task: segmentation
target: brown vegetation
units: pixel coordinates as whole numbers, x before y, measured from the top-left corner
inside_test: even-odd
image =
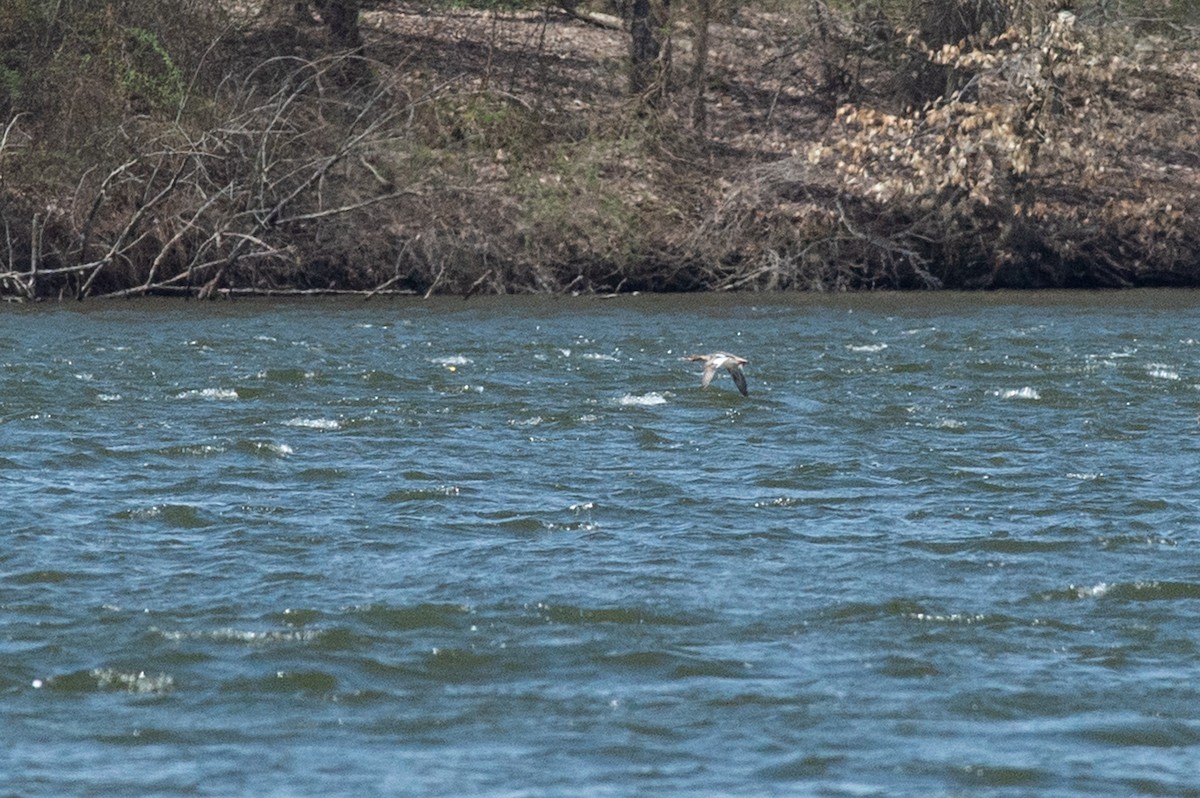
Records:
[[[0,294],[9,298],[87,297],[174,293],[208,296],[277,292],[477,292],[1184,285],[1200,284],[1199,44],[1192,29],[1143,3],[1136,18],[1001,0],[767,4],[673,3],[654,71],[630,75],[631,37],[598,7],[420,9],[399,3],[364,4],[358,26],[315,24],[336,2],[225,9],[201,2],[88,3],[69,18],[37,0],[18,0],[0,13],[0,176]]]

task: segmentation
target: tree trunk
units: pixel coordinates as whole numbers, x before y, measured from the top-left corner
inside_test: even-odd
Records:
[[[702,134],[706,130],[707,120],[706,90],[707,76],[707,65],[709,46],[709,26],[712,8],[712,0],[695,0],[695,19],[694,23],[692,85],[693,92],[692,119],[693,128]]]
[[[338,46],[349,48],[361,46],[361,39],[358,22],[360,0],[323,0],[318,3],[323,18],[330,30],[331,37]]]
[[[918,0],[913,7],[913,13],[924,45],[937,52],[944,44],[953,44],[973,36],[995,35],[1006,28],[1006,4],[1000,0]],[[932,62],[922,53],[911,58],[908,67],[902,71],[900,90],[910,106],[919,107],[932,100],[947,98],[964,89],[968,91],[964,99],[973,100],[975,71]]]
[[[649,104],[658,106],[665,91],[667,59],[664,55],[663,38],[667,28],[667,15],[669,0],[633,0],[631,31],[631,57],[630,90],[632,94],[645,97]]]

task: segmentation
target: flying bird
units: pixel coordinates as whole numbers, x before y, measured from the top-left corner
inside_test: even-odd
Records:
[[[701,381],[701,388],[708,387],[719,368],[724,368],[728,370],[742,396],[749,396],[746,380],[741,367],[749,362],[747,359],[724,352],[717,352],[709,354],[699,354],[686,356],[683,360],[704,362],[704,369]]]

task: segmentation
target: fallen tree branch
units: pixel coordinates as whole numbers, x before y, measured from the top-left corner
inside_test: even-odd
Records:
[[[420,196],[420,192],[412,189],[407,189],[375,197],[362,201],[320,211],[298,215],[277,220],[275,224],[284,225],[304,221],[308,221],[352,212],[382,202],[404,196]]]
[[[179,229],[172,238],[162,245],[158,254],[152,264],[143,286],[143,290],[149,289],[153,284],[155,274],[170,251],[196,223],[200,216],[218,200],[227,191],[232,192],[233,184],[231,183],[225,188],[208,198],[202,206],[193,214],[192,218]]]
[[[415,296],[416,292],[409,289],[393,289],[380,291],[376,289],[341,289],[325,288],[303,289],[239,287],[215,288],[212,293],[216,295],[252,297],[352,296],[361,296],[365,298],[373,295],[392,296]],[[195,295],[196,291],[192,286],[172,286],[160,284],[155,286],[149,293],[153,295]],[[108,294],[96,295],[93,299],[115,299],[128,295],[123,292],[113,292]]]

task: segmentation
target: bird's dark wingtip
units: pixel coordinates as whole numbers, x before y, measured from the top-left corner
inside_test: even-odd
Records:
[[[747,383],[744,375],[740,369],[730,369],[731,376],[732,376],[736,386],[740,392],[744,397],[748,397],[749,395]]]

